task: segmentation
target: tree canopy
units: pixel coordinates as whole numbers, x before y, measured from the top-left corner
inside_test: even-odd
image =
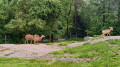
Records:
[[[5,37],[6,35],[7,37],[7,42],[10,43],[24,43],[24,36],[27,34],[35,34],[42,35],[42,34],[46,36],[46,39],[49,39],[49,37],[54,36],[55,39],[62,38],[73,38],[76,36],[76,32],[77,30],[77,37],[83,37],[89,35],[87,36],[101,35],[101,31],[110,27],[112,27],[114,28],[114,32],[112,32],[112,35],[120,35],[120,27],[119,29],[120,23],[120,1],[118,0],[0,0],[0,39],[0,43],[4,43]],[[75,4],[77,9],[76,14],[78,15],[75,15],[75,14]],[[77,21],[76,25],[78,26],[76,27],[75,26],[75,21]],[[75,19],[75,16],[76,16],[77,19]],[[76,28],[76,31],[75,30]]]

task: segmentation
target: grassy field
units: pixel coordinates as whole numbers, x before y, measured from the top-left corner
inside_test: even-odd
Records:
[[[51,61],[49,60],[44,60],[32,59],[28,59],[14,58],[10,58],[0,57],[0,67],[29,67],[42,66],[47,66],[45,65]],[[38,65],[37,66],[37,64],[38,64]]]
[[[80,58],[97,58],[94,60],[92,60],[88,62],[78,62],[80,63],[84,63],[80,65],[82,65],[86,67],[118,67],[120,66],[119,62],[120,64],[120,40],[110,40],[105,42],[100,42],[93,44],[91,44],[87,43],[82,46],[75,47],[71,48],[67,48],[63,50],[53,52],[50,54],[54,54],[54,57],[65,57]],[[68,56],[64,56],[64,54],[71,54]]]
[[[85,63],[83,62],[78,63],[70,62],[63,62],[59,61],[53,62],[50,60],[44,60],[32,59],[28,59],[14,58],[8,58],[0,57],[0,67],[72,67],[77,66],[77,67],[81,66],[81,64]]]
[[[79,58],[95,58],[94,60],[88,61],[84,61],[76,63],[71,61],[67,62],[58,61],[54,62],[53,62],[50,60],[43,60],[31,59],[27,59],[11,58],[0,58],[0,67],[119,67],[120,65],[120,40],[107,40],[109,41],[94,43],[96,44],[91,44],[87,43],[81,46],[79,46],[71,48],[67,48],[63,50],[53,52],[50,54],[54,54],[55,57],[65,57],[64,55],[65,54],[69,54],[71,55],[67,56],[66,57]]]

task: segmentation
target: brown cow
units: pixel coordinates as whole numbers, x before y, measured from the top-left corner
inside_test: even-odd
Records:
[[[26,40],[28,45],[28,40],[31,40],[31,43],[29,44],[32,44],[32,39],[33,41],[34,36],[30,34],[26,34],[28,35],[25,35],[25,43],[26,45]]]
[[[33,41],[34,39],[34,44],[36,44],[36,42],[41,41],[43,37],[45,37],[43,34],[41,37],[37,36],[34,36]]]

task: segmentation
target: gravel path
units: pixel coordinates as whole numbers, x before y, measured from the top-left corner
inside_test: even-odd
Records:
[[[3,57],[11,57],[26,58],[30,58],[31,59],[43,57],[45,56],[51,52],[58,50],[61,50],[67,47],[71,47],[80,46],[87,42],[93,43],[101,41],[103,41],[111,39],[120,39],[120,36],[109,36],[111,37],[107,37],[91,41],[91,40],[83,42],[77,43],[68,44],[67,46],[58,46],[58,43],[56,43],[53,45],[49,45],[41,44],[37,45],[31,44],[0,44],[0,56]],[[66,58],[69,60],[73,60],[73,58],[69,59],[71,58]],[[76,59],[79,60],[84,60],[82,59]],[[61,59],[65,59],[63,58],[58,58]],[[40,59],[44,59],[46,58],[42,58]],[[89,58],[88,60],[90,60]]]
[[[58,43],[56,43],[53,45],[49,45],[41,44],[37,45],[31,44],[16,44],[18,45],[12,44],[0,44],[0,56],[3,57],[11,57],[26,58],[32,58],[30,59],[35,58],[42,56],[46,56],[45,55],[50,53],[51,52],[58,50],[61,50],[67,47],[72,47],[79,46],[85,43],[86,42],[80,42],[82,43],[77,43],[69,44],[66,46],[58,46]],[[5,50],[6,49],[8,50]]]
[[[9,50],[3,51],[0,51],[1,52],[0,56],[7,57],[12,57],[25,58],[33,58],[45,55],[51,52],[56,50],[60,50],[62,48],[57,46],[51,45],[42,45],[44,44],[37,45],[31,44],[33,45],[27,44],[21,44],[17,45],[13,44],[1,44],[0,47],[9,48]],[[1,48],[0,50],[2,50]],[[1,53],[3,52],[3,54]]]

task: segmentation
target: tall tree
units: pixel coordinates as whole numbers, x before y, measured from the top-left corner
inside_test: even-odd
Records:
[[[75,35],[77,39],[77,3],[76,5],[77,1],[78,0],[74,0],[74,4],[75,12]]]
[[[70,23],[69,18],[72,8],[73,0],[71,0],[71,2],[69,6],[68,16],[67,21],[67,38],[69,38],[69,32],[68,34],[69,26],[68,28],[69,24],[69,21]]]

